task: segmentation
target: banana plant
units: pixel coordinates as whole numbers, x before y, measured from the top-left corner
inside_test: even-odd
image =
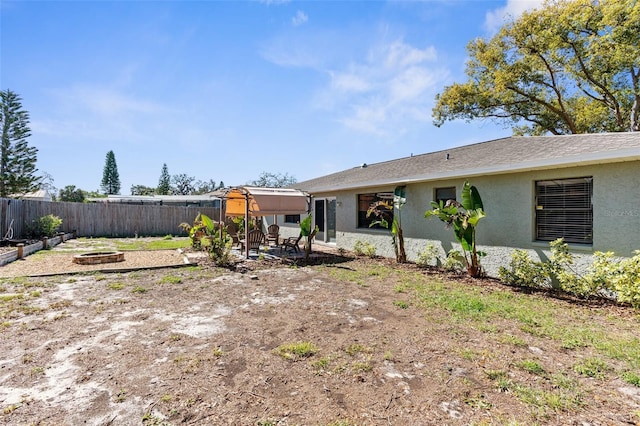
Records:
[[[462,188],[461,203],[454,200],[447,200],[446,203],[442,200],[431,202],[432,208],[425,213],[426,218],[434,216],[447,224],[447,226],[453,229],[456,240],[461,244],[463,251],[468,274],[473,277],[478,277],[482,275],[482,268],[478,259],[486,254],[477,250],[476,243],[476,229],[480,220],[486,216],[481,198],[475,186],[471,186],[466,180]]]
[[[311,251],[311,241],[319,229],[317,225],[312,231],[311,225],[312,217],[309,213],[300,223],[300,234],[304,237],[306,237],[305,246],[305,258],[308,262]]]

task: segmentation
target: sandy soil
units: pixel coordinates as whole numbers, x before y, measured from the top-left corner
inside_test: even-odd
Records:
[[[398,306],[397,280],[380,280],[373,272],[364,282],[350,281],[344,277],[371,265],[369,260],[342,259],[348,262],[294,268],[275,262],[247,262],[235,272],[203,264],[198,268],[177,268],[104,274],[64,275],[0,281],[6,301],[21,288],[28,293],[4,308],[0,337],[0,424],[39,425],[398,425],[539,424],[595,425],[634,424],[634,412],[640,409],[640,393],[620,383],[583,383],[588,392],[581,408],[538,415],[509,392],[501,392],[485,372],[511,363],[510,357],[541,356],[550,363],[568,363],[569,353],[546,347],[543,339],[524,346],[498,348],[477,330],[468,330],[433,317],[425,317],[423,310]],[[312,342],[318,350],[309,357],[282,357],[276,349],[282,344]],[[478,353],[495,351],[497,356],[460,357],[460,348],[471,348]],[[420,278],[427,274],[409,265]]]

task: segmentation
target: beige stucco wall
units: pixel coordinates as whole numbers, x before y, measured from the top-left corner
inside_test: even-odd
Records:
[[[536,180],[570,178],[593,176],[594,236],[593,245],[571,245],[572,249],[584,265],[588,263],[590,255],[595,251],[612,251],[621,256],[631,256],[634,249],[640,249],[636,234],[640,226],[640,161],[629,162],[497,175],[471,177],[469,182],[477,187],[483,200],[487,217],[480,222],[477,235],[478,245],[489,255],[482,260],[488,275],[496,276],[499,265],[506,265],[514,248],[528,249],[536,259],[548,256],[548,243],[534,241],[534,192]],[[406,185],[407,202],[401,213],[407,256],[413,261],[429,242],[434,243],[440,250],[442,256],[452,248],[459,249],[451,230],[446,229],[443,223],[436,218],[425,219],[424,214],[430,207],[435,188],[455,186],[459,197],[464,178]],[[366,241],[376,246],[378,255],[394,257],[389,231],[357,228],[357,194],[387,191],[393,191],[394,187],[377,187],[364,190],[319,194],[313,194],[317,197],[336,196],[337,247],[352,250],[357,240]]]

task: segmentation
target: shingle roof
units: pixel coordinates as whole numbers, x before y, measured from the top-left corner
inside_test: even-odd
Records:
[[[360,166],[295,184],[295,188],[313,193],[388,185],[393,185],[432,180],[507,173],[540,169],[560,168],[579,165],[640,160],[640,132],[581,134],[575,135],[524,137],[510,137],[372,164]]]

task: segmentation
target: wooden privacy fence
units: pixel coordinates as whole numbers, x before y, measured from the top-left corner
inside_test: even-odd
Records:
[[[40,217],[52,214],[62,219],[61,232],[75,232],[78,237],[123,237],[171,235],[186,235],[185,231],[179,228],[179,224],[184,222],[192,224],[198,213],[203,213],[215,220],[219,220],[220,209],[216,207],[197,207],[140,205],[105,203],[47,202],[43,201],[8,199],[0,198],[0,238],[4,238],[8,231],[12,226],[14,239],[23,237],[27,226]]]

